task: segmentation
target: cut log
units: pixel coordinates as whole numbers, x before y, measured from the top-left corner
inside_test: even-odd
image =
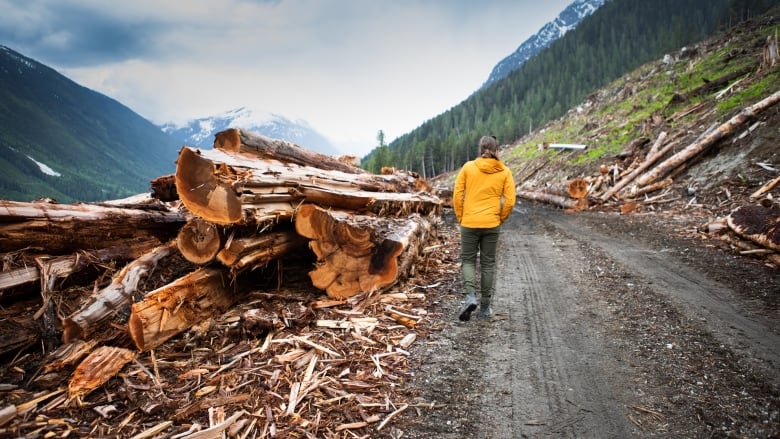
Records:
[[[223,313],[242,296],[237,290],[238,282],[233,282],[227,269],[203,267],[169,284],[149,293],[143,301],[134,303],[129,321],[129,333],[136,347],[142,351],[155,348],[177,334],[210,317]]]
[[[780,208],[776,205],[767,207],[760,205],[753,205],[743,206],[737,209],[727,217],[727,222],[730,228],[740,236],[756,243],[762,246],[776,251],[780,251]]]
[[[392,285],[399,279],[408,274],[421,249],[430,237],[432,227],[430,222],[418,214],[405,219],[357,215],[341,211],[327,210],[307,203],[299,208],[295,220],[296,231],[301,235],[311,239],[310,246],[318,259],[316,267],[310,274],[314,286],[325,291],[332,298],[346,298],[361,292],[382,290]]]
[[[616,183],[613,187],[608,190],[600,197],[602,201],[606,201],[616,194],[639,175],[655,163],[661,158],[676,144],[672,141],[661,149],[659,149],[666,138],[667,134],[666,132],[661,132],[649,151],[657,151],[652,155],[648,155],[640,165]]]
[[[205,264],[213,260],[222,247],[224,239],[217,226],[199,218],[194,218],[181,228],[177,237],[177,242],[178,248],[182,255],[189,261],[196,264]]]
[[[557,195],[544,192],[530,191],[518,191],[517,195],[522,198],[535,201],[538,201],[557,206],[565,209],[569,209],[575,211],[579,211],[587,209],[589,206],[589,202],[587,198],[573,199]]]
[[[101,346],[90,353],[77,367],[72,376],[68,386],[68,394],[70,399],[78,399],[86,395],[106,382],[115,375],[128,363],[137,357],[137,353],[127,349],[117,347]]]
[[[62,204],[38,202],[31,203],[0,200],[0,253],[4,253],[32,247],[45,249],[48,254],[55,255],[122,245],[129,241],[143,236],[156,238],[159,243],[166,242],[175,236],[179,228],[185,223],[185,219],[181,213],[171,210],[155,210],[135,209],[101,206],[90,204]]]
[[[577,178],[563,182],[551,184],[551,185],[545,188],[545,192],[565,197],[567,196],[574,199],[579,199],[587,196],[588,189],[588,185],[585,179],[581,178]]]
[[[295,232],[292,228],[288,229],[284,228],[252,236],[229,239],[226,245],[217,255],[217,259],[224,265],[230,267],[233,274],[238,273],[248,268],[253,268],[263,266],[273,260],[278,259],[288,254],[305,248],[307,240]]]
[[[319,188],[326,191],[342,191],[348,193],[353,191],[415,193],[417,185],[413,177],[408,175],[351,174],[339,171],[331,171],[294,164],[284,164],[275,160],[243,155],[231,155],[219,150],[195,150],[184,147],[180,152],[176,173],[176,185],[180,198],[190,212],[206,221],[220,225],[273,223],[291,219],[295,209],[304,199],[305,194],[292,190],[303,186]],[[436,197],[429,196],[422,202],[427,206],[433,205],[437,208],[440,203]],[[421,203],[416,199],[410,197],[406,204]],[[424,206],[410,211],[426,210]]]
[[[292,163],[303,166],[307,166],[327,170],[335,170],[352,174],[366,174],[365,170],[334,158],[330,156],[309,150],[293,143],[282,140],[269,138],[260,134],[253,133],[243,130],[233,128],[215,134],[214,148],[235,153],[250,153],[262,158],[272,159],[287,163]]]
[[[148,276],[160,260],[168,256],[177,247],[174,240],[167,244],[156,248],[125,266],[112,280],[111,284],[90,298],[88,302],[78,310],[63,320],[63,342],[67,343],[73,340],[83,338],[90,334],[97,325],[132,302],[132,296],[137,290],[138,284],[142,278]]]
[[[761,112],[780,102],[780,90],[755,104],[745,108],[729,120],[718,127],[707,135],[662,162],[650,171],[637,178],[637,185],[641,187],[661,178],[679,166],[713,145],[718,141],[730,134],[740,126]]]

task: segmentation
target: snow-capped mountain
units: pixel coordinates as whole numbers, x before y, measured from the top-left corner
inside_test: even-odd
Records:
[[[166,124],[161,127],[163,131],[180,141],[184,145],[203,148],[212,148],[215,134],[229,128],[238,128],[260,134],[271,138],[285,140],[314,151],[335,156],[341,154],[327,139],[312,128],[307,122],[300,120],[291,120],[279,115],[271,113],[259,112],[246,107],[242,107],[212,116],[192,120],[183,125]]]
[[[483,87],[488,86],[494,82],[507,76],[513,71],[520,67],[523,63],[537,54],[561,37],[568,31],[576,27],[579,22],[604,4],[606,0],[575,0],[560,13],[556,19],[546,24],[535,34],[521,44],[516,51],[499,62],[493,69]]]

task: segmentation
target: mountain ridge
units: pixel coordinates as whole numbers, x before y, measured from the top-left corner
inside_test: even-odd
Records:
[[[590,15],[604,4],[606,0],[576,0],[569,5],[553,20],[547,23],[534,34],[518,46],[516,50],[496,64],[482,87],[487,87],[510,74],[528,60],[549,46],[567,32],[575,27],[581,20]]]
[[[0,170],[0,198],[21,201],[45,197],[63,202],[80,201],[97,201],[128,196],[149,190],[149,180],[173,171],[179,146],[156,126],[116,100],[78,84],[51,68],[5,46],[0,46]]]
[[[229,128],[239,128],[272,138],[285,140],[303,147],[328,155],[340,155],[339,151],[322,135],[309,125],[307,121],[298,119],[293,120],[275,113],[261,111],[245,106],[208,116],[190,120],[182,124],[165,124],[160,126],[161,130],[180,141],[185,145],[204,148],[211,148],[215,134]]]

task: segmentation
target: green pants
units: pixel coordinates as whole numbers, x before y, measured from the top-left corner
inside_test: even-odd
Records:
[[[470,228],[461,226],[461,265],[462,277],[465,293],[474,292],[480,292],[480,303],[489,305],[493,293],[497,246],[500,233],[500,226],[492,228]],[[479,254],[481,278],[478,289],[476,279],[476,265]]]

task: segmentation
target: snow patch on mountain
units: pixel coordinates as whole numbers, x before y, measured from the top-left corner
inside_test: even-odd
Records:
[[[255,110],[247,107],[240,107],[211,116],[191,120],[182,125],[168,124],[161,126],[162,130],[176,139],[181,141],[184,145],[202,148],[212,148],[215,134],[221,131],[231,128],[237,128],[266,136],[275,139],[281,139],[311,150],[330,155],[336,156],[342,154],[324,136],[320,134],[305,121],[300,119],[292,120],[278,114]]]
[[[575,0],[560,13],[556,19],[546,24],[535,34],[522,43],[513,53],[502,60],[494,67],[483,87],[487,86],[507,76],[528,60],[549,46],[556,40],[562,37],[568,31],[574,29],[581,20],[590,15],[603,5],[607,0]]]

